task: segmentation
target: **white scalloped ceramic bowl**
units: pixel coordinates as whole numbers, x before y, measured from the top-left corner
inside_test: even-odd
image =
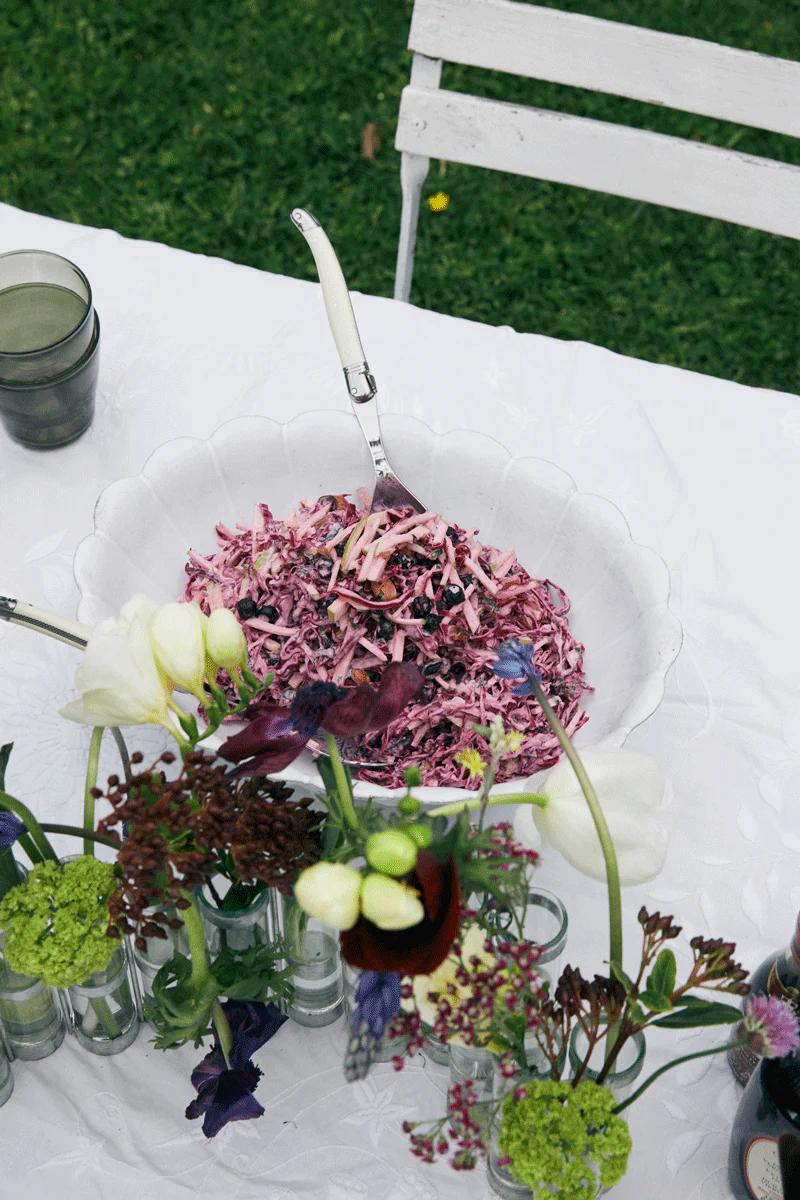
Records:
[[[439,435],[413,417],[389,414],[382,418],[386,446],[398,473],[432,508],[468,527],[478,527],[482,540],[500,547],[512,546],[533,577],[548,577],[564,587],[572,602],[571,627],[585,647],[586,678],[596,691],[585,701],[590,720],[578,736],[578,744],[622,744],[632,729],[650,716],[662,700],[665,677],[681,646],[681,627],[668,607],[669,581],[666,566],[656,553],[633,542],[624,516],[610,501],[579,491],[564,470],[537,458],[519,458],[491,437],[462,429]],[[90,625],[116,612],[133,593],[144,592],[163,602],[179,597],[185,581],[183,567],[189,546],[204,552],[215,547],[214,524],[250,523],[254,503],[266,500],[277,516],[285,516],[300,499],[372,486],[371,462],[354,417],[344,412],[308,412],[283,425],[265,417],[245,417],[225,423],[207,441],[185,436],[156,449],[139,476],[119,480],[104,490],[95,509],[94,532],[78,546],[74,573],[81,593],[78,617]],[[307,787],[319,783],[310,753],[302,755],[283,775]],[[459,790],[430,788],[419,793],[431,802],[460,795]],[[359,783],[356,790],[365,796],[381,790]],[[520,779],[503,785],[509,790],[520,790]]]

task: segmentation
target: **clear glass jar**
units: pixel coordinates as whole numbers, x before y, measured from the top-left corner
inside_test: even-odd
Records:
[[[269,944],[273,939],[272,911],[270,901],[270,889],[265,889],[257,893],[250,903],[243,907],[227,910],[218,907],[207,885],[203,885],[195,894],[205,929],[208,952],[211,959],[215,958],[222,950],[227,949],[234,953]]]
[[[522,930],[522,938],[539,946],[540,953],[537,963],[537,970],[540,976],[552,986],[560,975],[560,966],[568,935],[568,914],[563,902],[553,893],[541,888],[530,888],[528,896]],[[511,913],[507,911],[490,912],[490,921],[499,931],[506,931],[510,941],[518,936],[518,928]]]
[[[130,966],[125,951],[119,948],[115,953],[106,969],[95,973],[83,985],[69,987],[68,992],[72,1013],[74,1035],[84,1048],[99,1055],[113,1055],[121,1052],[134,1042],[138,1034],[139,1022]]]
[[[346,1039],[350,1038],[350,1020],[355,1001],[355,994],[357,985],[362,972],[346,963],[343,963],[343,984],[344,988],[343,1003],[346,1027]],[[388,1062],[396,1055],[402,1055],[407,1044],[407,1039],[391,1039],[384,1037],[378,1049],[373,1058],[374,1062]]]
[[[646,1050],[645,1035],[641,1031],[628,1039],[617,1056],[613,1067],[604,1080],[604,1085],[614,1096],[618,1102],[624,1100],[630,1093],[643,1068]],[[588,1044],[585,1034],[576,1026],[571,1034],[568,1053],[570,1078],[574,1078],[586,1054]],[[604,1064],[607,1039],[603,1039],[593,1050],[586,1068],[581,1077],[596,1082]]]
[[[550,1065],[535,1040],[530,1037],[525,1040],[527,1066],[525,1070],[518,1070],[512,1078],[505,1077],[496,1063],[492,1083],[492,1099],[499,1102],[510,1092],[530,1081],[548,1079],[551,1074]],[[502,1155],[498,1144],[501,1110],[495,1112],[495,1126],[490,1151],[487,1160],[487,1172],[490,1189],[504,1200],[531,1200],[532,1192],[527,1186],[516,1181],[511,1174],[507,1166],[501,1164]],[[566,1056],[562,1047],[557,1067],[560,1077]]]
[[[463,1083],[467,1081],[473,1081],[479,1102],[490,1099],[492,1095],[493,1082],[497,1058],[495,1054],[487,1048],[475,1046],[466,1046],[456,1042],[448,1042],[450,1084]]]
[[[344,989],[343,970],[337,933],[314,918],[308,917],[294,900],[274,892],[274,906],[276,923],[285,942],[289,964],[292,969],[293,998],[287,1009],[289,1017],[299,1024],[311,1027],[320,1027],[333,1023],[344,1011]]]
[[[3,957],[3,934],[0,930],[0,1021],[3,1025],[8,1049],[13,1057],[25,1060],[40,1060],[52,1054],[63,1042],[66,1030],[64,1015],[56,993],[38,978],[13,971]],[[21,883],[28,879],[28,870],[19,862],[17,868]]]
[[[14,972],[5,961],[0,960],[0,1017],[5,1027],[7,1041],[14,1057],[26,1060],[40,1060],[52,1054],[61,1044],[65,1035],[65,1022],[55,993],[38,978]]]
[[[144,1005],[153,994],[153,980],[162,966],[177,954],[188,956],[188,941],[185,930],[182,925],[178,930],[166,928],[166,938],[149,937],[145,939],[145,949],[140,949],[132,943],[132,953],[138,971]],[[171,919],[177,916],[177,909],[158,909]]]
[[[4,1105],[10,1097],[13,1091],[14,1085],[14,1080],[10,1060],[8,1056],[5,1037],[1,1035],[5,1032],[0,1029],[0,1106]]]

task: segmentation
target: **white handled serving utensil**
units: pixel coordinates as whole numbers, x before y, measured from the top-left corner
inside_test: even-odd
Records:
[[[92,628],[76,621],[12,598],[0,595],[0,619],[35,630],[50,637],[80,649],[85,649]]]
[[[426,508],[399,479],[391,467],[382,442],[377,405],[377,388],[364,354],[347,287],[337,256],[319,221],[305,209],[295,207],[289,216],[308,242],[316,263],[329,322],[343,369],[352,407],[370,451],[376,476],[376,484],[372,498],[371,512],[408,505],[416,512],[425,512]]]

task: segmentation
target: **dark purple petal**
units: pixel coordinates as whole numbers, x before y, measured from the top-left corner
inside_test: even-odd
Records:
[[[261,753],[288,749],[290,744],[296,741],[302,741],[301,749],[305,742],[293,727],[289,718],[289,709],[279,706],[264,706],[259,712],[243,729],[226,740],[219,751],[220,756],[229,761],[237,763]]]
[[[368,727],[371,732],[381,730],[398,718],[403,710],[422,688],[424,680],[420,671],[413,663],[392,663],[387,667],[382,676],[377,691],[376,701]]]
[[[296,694],[290,710],[292,727],[301,735],[310,738],[316,732],[330,708],[345,697],[345,690],[330,682],[317,681],[300,689]]]
[[[216,1096],[217,1081],[216,1077],[207,1081],[200,1086],[198,1090],[198,1095],[187,1107],[185,1111],[185,1117],[191,1120],[205,1114]]]
[[[26,826],[15,814],[5,811],[0,811],[0,849],[10,848],[26,830]]]
[[[288,1018],[274,1004],[234,1000],[223,1003],[222,1007],[228,1020],[233,1038],[233,1048],[231,1052],[231,1065],[237,1068],[247,1063],[258,1049],[270,1040]]]
[[[227,1124],[233,1121],[259,1118],[265,1110],[252,1094],[257,1085],[262,1073],[250,1062],[244,1070],[226,1070],[219,1076],[214,1089],[214,1097],[206,1107],[202,1129],[206,1138],[213,1138]]]
[[[365,732],[371,725],[371,718],[375,707],[377,694],[375,690],[365,684],[345,690],[343,698],[330,706],[322,719],[322,726],[327,732],[340,737],[355,737]]]
[[[199,1091],[210,1082],[214,1082],[226,1067],[224,1057],[220,1049],[216,1047],[206,1055],[196,1068],[192,1071],[191,1080],[192,1085]]]

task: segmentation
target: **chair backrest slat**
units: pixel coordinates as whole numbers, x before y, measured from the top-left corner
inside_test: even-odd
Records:
[[[415,0],[408,47],[428,57],[594,90],[800,137],[800,63],[625,24],[509,0]]]
[[[638,129],[465,95],[460,93],[407,86],[402,98],[396,145],[402,151],[549,180],[672,207],[796,238],[800,237],[800,167]]]

